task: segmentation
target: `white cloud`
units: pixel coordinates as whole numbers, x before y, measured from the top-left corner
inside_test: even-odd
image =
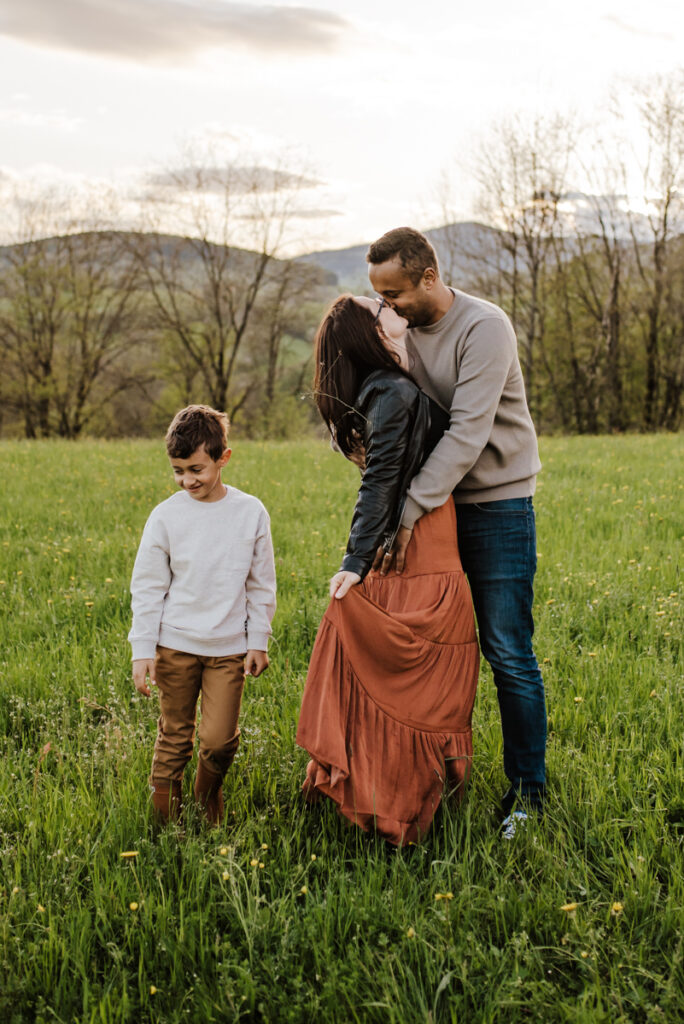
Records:
[[[130,59],[141,62],[178,62],[206,49],[236,46],[260,52],[318,52],[334,50],[349,26],[345,19],[335,13],[302,6],[258,5],[215,0],[43,0],[16,0],[0,17],[0,34],[38,45]]]
[[[9,124],[17,127],[36,128],[45,128],[62,132],[75,132],[83,123],[83,118],[70,116],[63,111],[45,112],[31,112],[24,109],[14,108],[0,108],[0,124]]]
[[[249,193],[278,191],[293,188],[297,189],[318,187],[322,182],[285,170],[263,166],[199,166],[193,165],[151,174],[148,179],[151,186],[170,188],[179,191],[245,194]]]

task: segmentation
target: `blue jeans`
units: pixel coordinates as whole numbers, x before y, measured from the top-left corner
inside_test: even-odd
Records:
[[[545,782],[546,713],[543,681],[532,646],[534,627],[532,613],[534,576],[536,569],[536,530],[532,497],[456,505],[460,556],[471,588],[482,653],[492,668],[498,696],[502,724],[504,769],[511,786],[503,798],[504,813],[508,813],[517,799],[539,808],[543,802]]]

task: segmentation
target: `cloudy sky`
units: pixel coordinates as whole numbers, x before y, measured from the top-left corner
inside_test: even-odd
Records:
[[[403,0],[315,0],[299,3],[233,3],[228,0],[0,0],[0,179],[15,188],[27,181],[57,181],[75,188],[84,182],[112,182],[133,194],[143,180],[160,182],[166,170],[182,165],[182,150],[191,144],[226,160],[268,162],[277,153],[305,170],[311,185],[298,235],[301,251],[366,242],[401,222],[427,228],[440,220],[434,196],[443,172],[450,174],[457,212],[465,218],[472,212],[473,194],[466,168],[468,155],[492,122],[520,112],[571,109],[591,117],[620,78],[663,72],[684,65],[684,4],[659,0],[576,0],[562,5],[549,0],[490,0],[482,5],[449,0],[407,3]]]

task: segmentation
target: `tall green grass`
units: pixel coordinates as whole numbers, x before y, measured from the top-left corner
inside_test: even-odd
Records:
[[[462,806],[444,806],[426,843],[399,853],[345,825],[328,804],[307,810],[299,793],[307,755],[293,741],[308,656],[345,539],[359,475],[322,443],[274,444],[237,443],[225,479],[263,499],[272,516],[280,597],[268,673],[247,683],[242,713],[243,743],[226,786],[228,821],[219,831],[207,832],[189,809],[184,828],[154,829],[146,788],[157,707],[136,694],[130,679],[128,581],[142,526],[151,508],[174,489],[161,443],[0,444],[3,484],[0,499],[0,1020],[8,1022],[383,1022],[659,1022],[684,1020],[683,915],[684,735],[682,700],[681,560],[684,498],[681,436],[640,437],[546,440],[537,499],[539,566],[536,593],[537,652],[545,675],[549,716],[549,797],[547,815],[507,844],[497,834],[499,798],[504,788],[498,708],[489,669],[483,666],[474,719],[474,779]]]

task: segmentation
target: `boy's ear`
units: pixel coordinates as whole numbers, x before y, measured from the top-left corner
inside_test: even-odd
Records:
[[[230,458],[232,453],[232,449],[228,448],[224,450],[224,451],[220,458],[219,457],[218,463],[221,468],[226,465]]]

